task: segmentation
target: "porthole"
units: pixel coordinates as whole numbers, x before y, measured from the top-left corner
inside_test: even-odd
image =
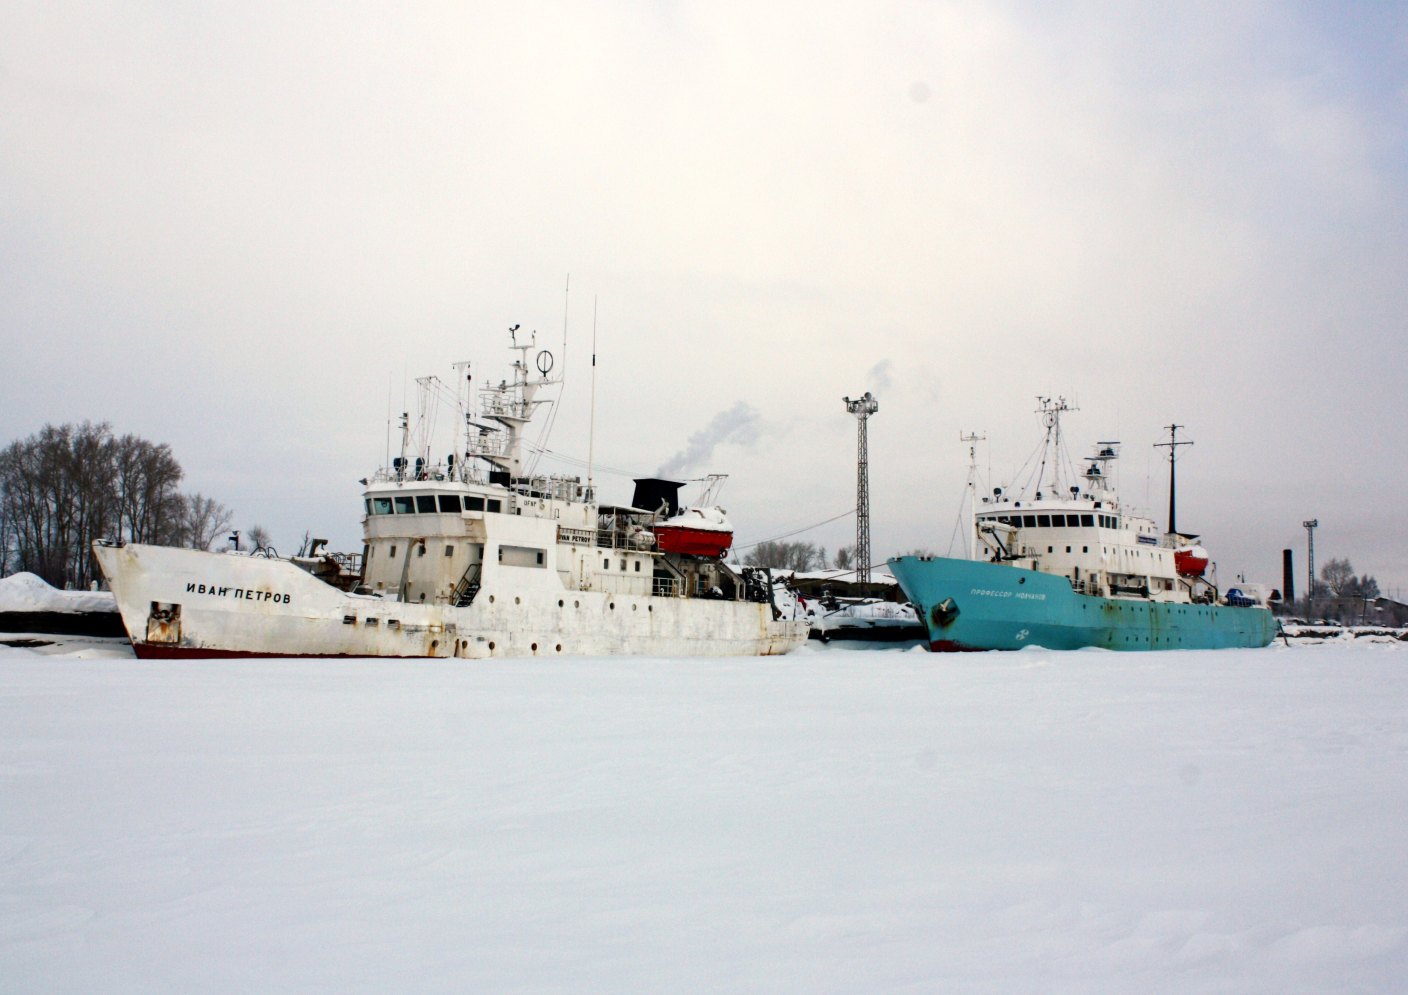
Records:
[[[614,611],[615,607],[615,603],[613,603],[615,602],[609,603],[609,609]]]
[[[632,610],[633,612],[637,610],[638,609],[638,605],[634,604],[632,604]]]
[[[488,650],[493,651],[496,647],[495,641],[490,641],[488,644]]]
[[[514,601],[514,605],[521,605],[521,597],[515,596]]]
[[[580,608],[580,601],[576,600],[574,600],[574,608]]]
[[[495,596],[490,594],[489,599],[489,603],[492,604],[495,602]]]
[[[564,600],[559,599],[558,604],[559,608],[564,608],[565,604]]]
[[[535,641],[530,647],[532,652],[536,653],[538,649],[538,645]]]
[[[438,647],[438,640],[433,640],[430,647],[431,651],[434,652]]]
[[[555,651],[559,653],[561,653],[563,648],[561,644],[557,644],[555,647]]]

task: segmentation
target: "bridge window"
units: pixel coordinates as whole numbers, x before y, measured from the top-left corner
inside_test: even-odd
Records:
[[[1037,527],[1046,528],[1050,527],[1051,525],[1050,515],[1046,514],[1040,514],[1036,516],[1037,520]]]
[[[417,495],[415,499],[417,512],[424,514],[436,512],[436,500],[434,495]]]
[[[414,513],[414,506],[412,497],[407,495],[398,495],[394,497],[395,514],[410,514]]]
[[[375,497],[370,500],[371,509],[371,513],[375,515],[389,515],[393,513],[392,500],[388,497]]]
[[[1094,516],[1090,514],[1082,514],[1080,517],[1080,522],[1083,527],[1094,527]]]
[[[1022,516],[1022,523],[1024,527],[1031,528],[1036,527],[1036,516],[1030,514]]]
[[[502,506],[501,501],[497,499],[487,499],[487,511],[490,513],[497,513],[501,512]]]
[[[481,496],[467,496],[464,500],[464,511],[484,511],[485,507],[485,499]]]
[[[445,513],[458,513],[462,510],[460,494],[440,494],[438,498],[440,512]]]
[[[545,563],[544,551],[536,548],[501,545],[498,552],[499,561],[505,565],[524,567],[543,567]]]

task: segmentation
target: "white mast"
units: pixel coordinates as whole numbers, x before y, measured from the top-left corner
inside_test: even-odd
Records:
[[[593,321],[589,428],[589,447],[586,501],[590,502],[594,501],[594,485],[593,478],[594,456],[594,431],[596,375],[597,309],[597,300],[594,296],[593,309]]]
[[[512,365],[512,382],[502,380],[498,386],[485,389],[484,416],[502,425],[507,435],[506,442],[492,450],[481,447],[474,453],[515,478],[523,476],[522,439],[523,427],[530,421],[537,405],[548,402],[536,400],[536,394],[541,387],[557,382],[547,377],[553,366],[553,355],[547,350],[540,350],[536,357],[537,378],[530,378],[526,357],[528,352],[536,347],[536,335],[532,335],[528,343],[519,344],[516,333],[521,326],[515,325],[510,329],[511,349],[521,353]]]
[[[976,541],[970,554],[968,537],[976,536],[977,522],[977,501],[976,492],[978,469],[976,461],[976,442],[987,440],[985,434],[973,433],[964,434],[960,429],[960,441],[969,443],[970,457],[969,473],[967,487],[970,516],[970,527],[965,538],[964,555],[971,558],[976,554]]]

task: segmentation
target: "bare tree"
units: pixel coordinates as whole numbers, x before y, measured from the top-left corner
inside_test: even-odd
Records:
[[[193,549],[210,550],[218,536],[227,531],[233,519],[233,514],[226,506],[200,493],[184,496],[183,544]]]
[[[1333,596],[1338,598],[1350,594],[1350,589],[1354,580],[1353,567],[1348,559],[1332,558],[1322,566],[1321,578]]]
[[[813,543],[804,542],[769,541],[757,544],[747,559],[755,565],[796,572],[803,572],[825,564],[818,559],[819,551]]]
[[[129,434],[115,440],[115,469],[119,508],[118,534],[129,541],[165,544],[179,540],[184,508],[176,488],[184,474],[167,444],[156,445]]]
[[[855,548],[853,544],[843,546],[837,549],[834,560],[834,566],[838,569],[847,570],[853,568],[854,562]]]
[[[10,564],[12,559],[14,542],[13,535],[13,529],[8,518],[3,486],[3,478],[0,478],[0,577],[7,576],[10,571]]]
[[[261,525],[256,524],[245,531],[246,544],[251,551],[257,551],[263,548],[270,548],[271,538],[269,532]]]
[[[100,538],[171,544],[193,535],[193,510],[228,524],[229,511],[198,494],[187,500],[176,489],[183,473],[169,447],[128,435],[115,439],[108,424],[86,422],[80,425],[46,426],[29,438],[15,441],[0,451],[0,574],[11,569],[32,571],[54,586],[86,586],[97,574],[91,550],[93,541]]]

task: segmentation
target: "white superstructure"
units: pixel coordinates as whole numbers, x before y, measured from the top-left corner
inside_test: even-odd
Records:
[[[1161,531],[1152,519],[1124,507],[1113,483],[1113,468],[1119,454],[1119,442],[1097,442],[1079,475],[1069,472],[1061,433],[1060,416],[1071,409],[1063,398],[1041,398],[1039,411],[1046,427],[1034,483],[1015,496],[997,486],[973,508],[974,559],[1011,565],[1068,578],[1075,593],[1114,598],[1123,597],[1182,603],[1217,601],[1219,595],[1212,583],[1203,577],[1208,557],[1197,536]]]

